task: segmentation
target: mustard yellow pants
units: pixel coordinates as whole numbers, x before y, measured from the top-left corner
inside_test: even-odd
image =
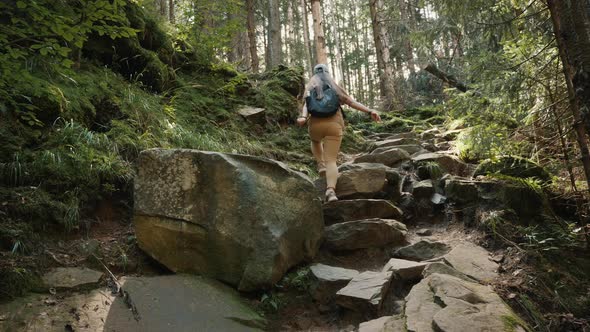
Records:
[[[325,169],[327,187],[335,188],[337,183],[338,173],[337,162],[337,158],[341,143],[344,129],[344,119],[340,110],[335,115],[325,118],[310,117],[309,122],[308,128],[311,140],[311,149],[319,169]]]

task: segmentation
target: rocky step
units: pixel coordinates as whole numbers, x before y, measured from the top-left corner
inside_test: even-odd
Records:
[[[417,139],[413,138],[393,138],[395,139],[390,139],[379,141],[374,142],[374,148],[391,147],[402,145],[419,145],[420,143],[421,142]]]
[[[441,242],[425,240],[420,240],[420,241],[404,247],[400,248],[393,252],[393,257],[401,258],[403,259],[415,261],[425,261],[433,259],[439,257],[443,256],[451,251],[451,248],[448,244]]]
[[[356,164],[348,163],[340,166],[339,171],[340,172],[336,188],[336,194],[340,200],[361,199],[384,199],[397,200],[401,195],[401,190],[402,178],[398,171],[382,164],[370,163],[358,163]],[[316,188],[322,193],[325,191],[326,183],[325,179],[321,178],[315,181]]]
[[[379,140],[388,139],[409,138],[416,138],[417,134],[413,132],[401,132],[403,133],[398,133],[394,134],[390,133],[377,133],[366,136],[370,139]]]
[[[526,325],[502,300],[490,287],[461,279],[451,275],[434,273],[424,279],[414,287],[406,297],[405,317],[408,331],[432,332],[437,331],[449,332],[470,331],[506,331],[509,325],[511,331],[524,331],[528,329]]]
[[[386,294],[393,278],[393,271],[383,271],[379,272],[367,271],[358,275],[351,280],[348,285],[336,293],[336,303],[340,306],[356,311],[372,314],[378,313],[382,306]]]
[[[359,275],[359,272],[355,270],[332,266],[317,263],[310,266],[310,272],[312,277],[312,281],[310,289],[313,298],[320,303],[328,303],[334,300],[336,292],[343,288],[354,278]]]
[[[367,154],[357,157],[354,161],[354,163],[376,163],[385,165],[391,167],[395,167],[401,164],[402,162],[410,159],[410,154],[405,150],[397,148],[392,148],[387,150],[380,153],[375,153]]]
[[[341,200],[323,204],[324,220],[325,224],[328,225],[350,221],[374,218],[391,219],[400,219],[403,214],[402,210],[389,201],[388,200],[374,199],[356,199],[352,200]]]
[[[418,152],[423,151],[423,149],[420,145],[414,144],[409,144],[407,145],[400,145],[393,147],[382,147],[374,149],[371,153],[372,154],[379,154],[388,151],[392,149],[401,149],[407,152],[411,155],[412,155]]]
[[[474,171],[473,167],[467,164],[462,161],[457,157],[453,155],[438,153],[425,153],[412,156],[411,160],[415,164],[419,164],[425,162],[436,162],[447,173],[454,175],[462,176],[466,176],[470,175]]]
[[[406,241],[407,227],[402,223],[398,221],[390,219],[376,219],[357,220],[334,224],[325,228],[325,241],[322,246],[328,250],[341,251],[352,250],[388,246],[398,246],[402,244]]]

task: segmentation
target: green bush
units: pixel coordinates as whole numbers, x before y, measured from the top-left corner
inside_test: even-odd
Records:
[[[552,177],[550,173],[541,166],[530,160],[515,156],[503,156],[498,158],[485,160],[475,170],[474,176],[494,174],[500,174],[512,177],[521,178],[534,178],[544,183],[551,183]]]

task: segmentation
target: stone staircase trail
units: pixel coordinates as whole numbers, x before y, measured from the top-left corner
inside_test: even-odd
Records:
[[[340,200],[323,204],[325,227],[324,241],[319,254],[310,268],[314,279],[312,290],[314,299],[326,308],[341,309],[364,318],[365,322],[343,329],[362,332],[397,331],[427,332],[432,331],[454,332],[473,331],[525,331],[530,329],[502,300],[489,285],[498,277],[498,263],[492,260],[487,250],[470,242],[461,234],[454,236],[446,230],[445,211],[449,201],[444,187],[448,181],[472,174],[476,166],[463,163],[450,149],[452,140],[456,138],[458,131],[441,132],[437,127],[418,135],[412,132],[395,134],[379,133],[368,137],[373,140],[370,151],[340,165],[340,175],[336,191]],[[316,188],[323,190],[323,179],[317,179]]]

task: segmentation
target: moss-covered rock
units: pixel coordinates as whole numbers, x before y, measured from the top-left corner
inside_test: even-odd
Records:
[[[508,176],[520,178],[535,178],[545,183],[549,183],[553,180],[551,174],[541,166],[530,160],[515,156],[504,156],[497,159],[488,159],[481,163],[475,170],[474,177],[481,175],[498,174],[502,174]]]

